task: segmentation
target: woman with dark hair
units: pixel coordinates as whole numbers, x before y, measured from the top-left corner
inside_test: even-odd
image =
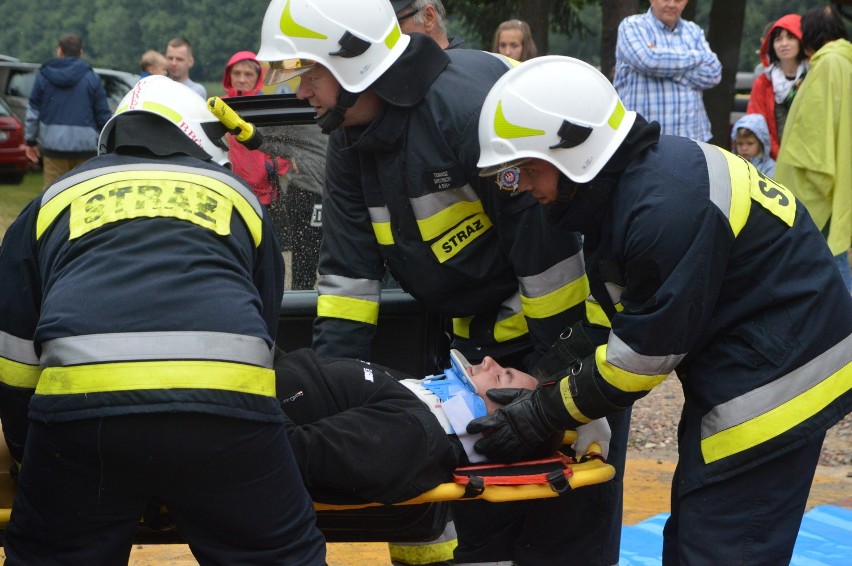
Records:
[[[802,44],[801,16],[797,14],[787,14],[776,21],[765,36],[760,51],[760,55],[764,70],[754,81],[746,113],[763,115],[769,127],[771,146],[770,155],[774,160],[777,156],[786,120],[789,109],[808,68]]]

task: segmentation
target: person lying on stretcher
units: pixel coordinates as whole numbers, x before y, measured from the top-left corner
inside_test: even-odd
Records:
[[[392,369],[352,359],[319,359],[312,350],[303,349],[288,353],[277,351],[275,359],[276,389],[286,419],[288,437],[305,484],[314,501],[339,504],[377,502],[389,504],[408,500],[450,480],[456,467],[485,460],[471,448],[476,438],[464,432],[467,422],[496,410],[499,406],[484,395],[489,389],[506,387],[534,389],[538,382],[532,375],[502,366],[487,356],[481,364],[471,365],[457,352],[453,351],[453,366],[443,374],[418,380]],[[592,442],[600,443],[605,454],[611,432],[604,419],[579,427],[575,450],[581,455]],[[563,434],[556,433],[553,446],[557,446]]]

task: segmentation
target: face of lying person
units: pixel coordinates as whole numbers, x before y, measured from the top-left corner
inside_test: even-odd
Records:
[[[504,368],[491,357],[486,356],[480,364],[469,366],[467,370],[478,391],[478,395],[484,400],[488,414],[492,413],[502,406],[487,397],[486,392],[491,389],[498,388],[520,388],[533,390],[539,382],[530,374],[511,368]]]

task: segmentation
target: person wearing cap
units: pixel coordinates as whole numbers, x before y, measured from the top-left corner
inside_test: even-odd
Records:
[[[464,40],[458,37],[448,37],[445,23],[446,11],[441,0],[392,0],[392,5],[402,32],[406,34],[421,33],[430,37],[443,49],[464,48]]]
[[[322,357],[368,358],[378,319],[383,277],[389,271],[401,286],[426,308],[452,319],[452,345],[475,364],[488,354],[504,366],[530,370],[563,329],[582,315],[588,293],[579,236],[560,232],[547,225],[529,194],[491,190],[498,183],[511,188],[516,178],[479,178],[476,162],[480,151],[476,130],[481,105],[490,86],[511,67],[512,61],[497,54],[461,49],[445,49],[423,34],[402,35],[395,11],[388,0],[310,0],[303,2],[272,0],[264,18],[258,60],[270,61],[269,82],[292,77],[283,61],[301,58],[301,82],[296,95],[316,108],[318,126],[330,134],[323,202],[323,238],[319,267],[317,314],[312,347]],[[567,553],[579,552],[579,562],[610,565],[617,561],[620,530],[620,484],[618,480],[579,491],[558,502],[535,501],[500,504],[459,503],[453,511],[460,542],[447,541],[437,561],[480,562],[513,560],[522,563],[561,564]],[[621,413],[611,425],[610,460],[622,471],[629,414]],[[601,520],[566,520],[572,509],[595,509]],[[511,459],[523,458],[528,453],[520,449]]]
[[[27,206],[5,234],[0,252],[0,413],[5,440],[19,470],[11,520],[3,536],[6,564],[126,564],[141,517],[152,499],[163,500],[197,560],[203,564],[325,564],[325,544],[286,435],[284,418],[276,393],[273,353],[283,289],[283,263],[269,218],[248,184],[226,169],[225,129],[196,92],[160,74],[137,82],[100,133],[99,155],[56,181]]]
[[[486,433],[476,449],[496,459],[518,447],[541,445],[555,429],[568,428],[626,409],[675,371],[684,388],[684,406],[678,432],[679,459],[672,483],[671,515],[664,529],[663,564],[786,564],[790,560],[825,432],[852,410],[852,305],[823,237],[806,210],[787,188],[763,174],[747,161],[717,147],[683,137],[660,135],[660,125],[626,109],[609,81],[595,68],[573,58],[550,56],[527,62],[504,75],[492,88],[483,105],[479,123],[482,175],[509,169],[521,176],[517,190],[534,195],[553,225],[583,232],[586,267],[592,293],[601,310],[567,330],[544,362],[552,377],[534,391],[502,389],[487,394],[505,407],[468,425],[468,433]]]

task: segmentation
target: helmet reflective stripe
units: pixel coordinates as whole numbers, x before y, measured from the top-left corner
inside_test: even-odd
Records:
[[[272,0],[264,16],[258,60],[272,62],[270,66],[280,71],[267,75],[267,82],[286,80],[304,71],[300,69],[284,70],[274,62],[297,59],[310,60],[327,68],[345,90],[356,94],[364,91],[396,61],[409,43],[409,38],[401,32],[391,5],[387,0],[284,0]]]
[[[283,33],[291,37],[298,37],[310,39],[316,39],[325,40],[329,38],[325,35],[298,24],[292,17],[290,7],[291,3],[289,0],[285,5],[280,18],[280,28]]]
[[[528,159],[535,158],[550,162],[568,177],[577,182],[587,182],[596,176],[621,144],[635,121],[636,112],[626,111],[610,82],[595,68],[579,60],[561,56],[547,56],[532,59],[507,72],[492,88],[483,104],[479,127],[481,153],[478,166],[483,169],[481,175],[489,175]]]
[[[169,120],[178,125],[183,119],[179,113],[164,105],[153,101],[144,101],[138,108],[158,115]],[[115,115],[118,115],[128,110],[130,108],[126,105],[116,109]]]
[[[514,138],[536,136],[544,135],[546,131],[538,129],[529,128],[519,125],[513,124],[506,119],[502,109],[502,101],[498,102],[496,113],[494,117],[494,128],[497,135],[504,138]]]
[[[621,101],[618,100],[616,107],[608,120],[608,124],[615,130],[617,130],[625,116],[626,111]]]

